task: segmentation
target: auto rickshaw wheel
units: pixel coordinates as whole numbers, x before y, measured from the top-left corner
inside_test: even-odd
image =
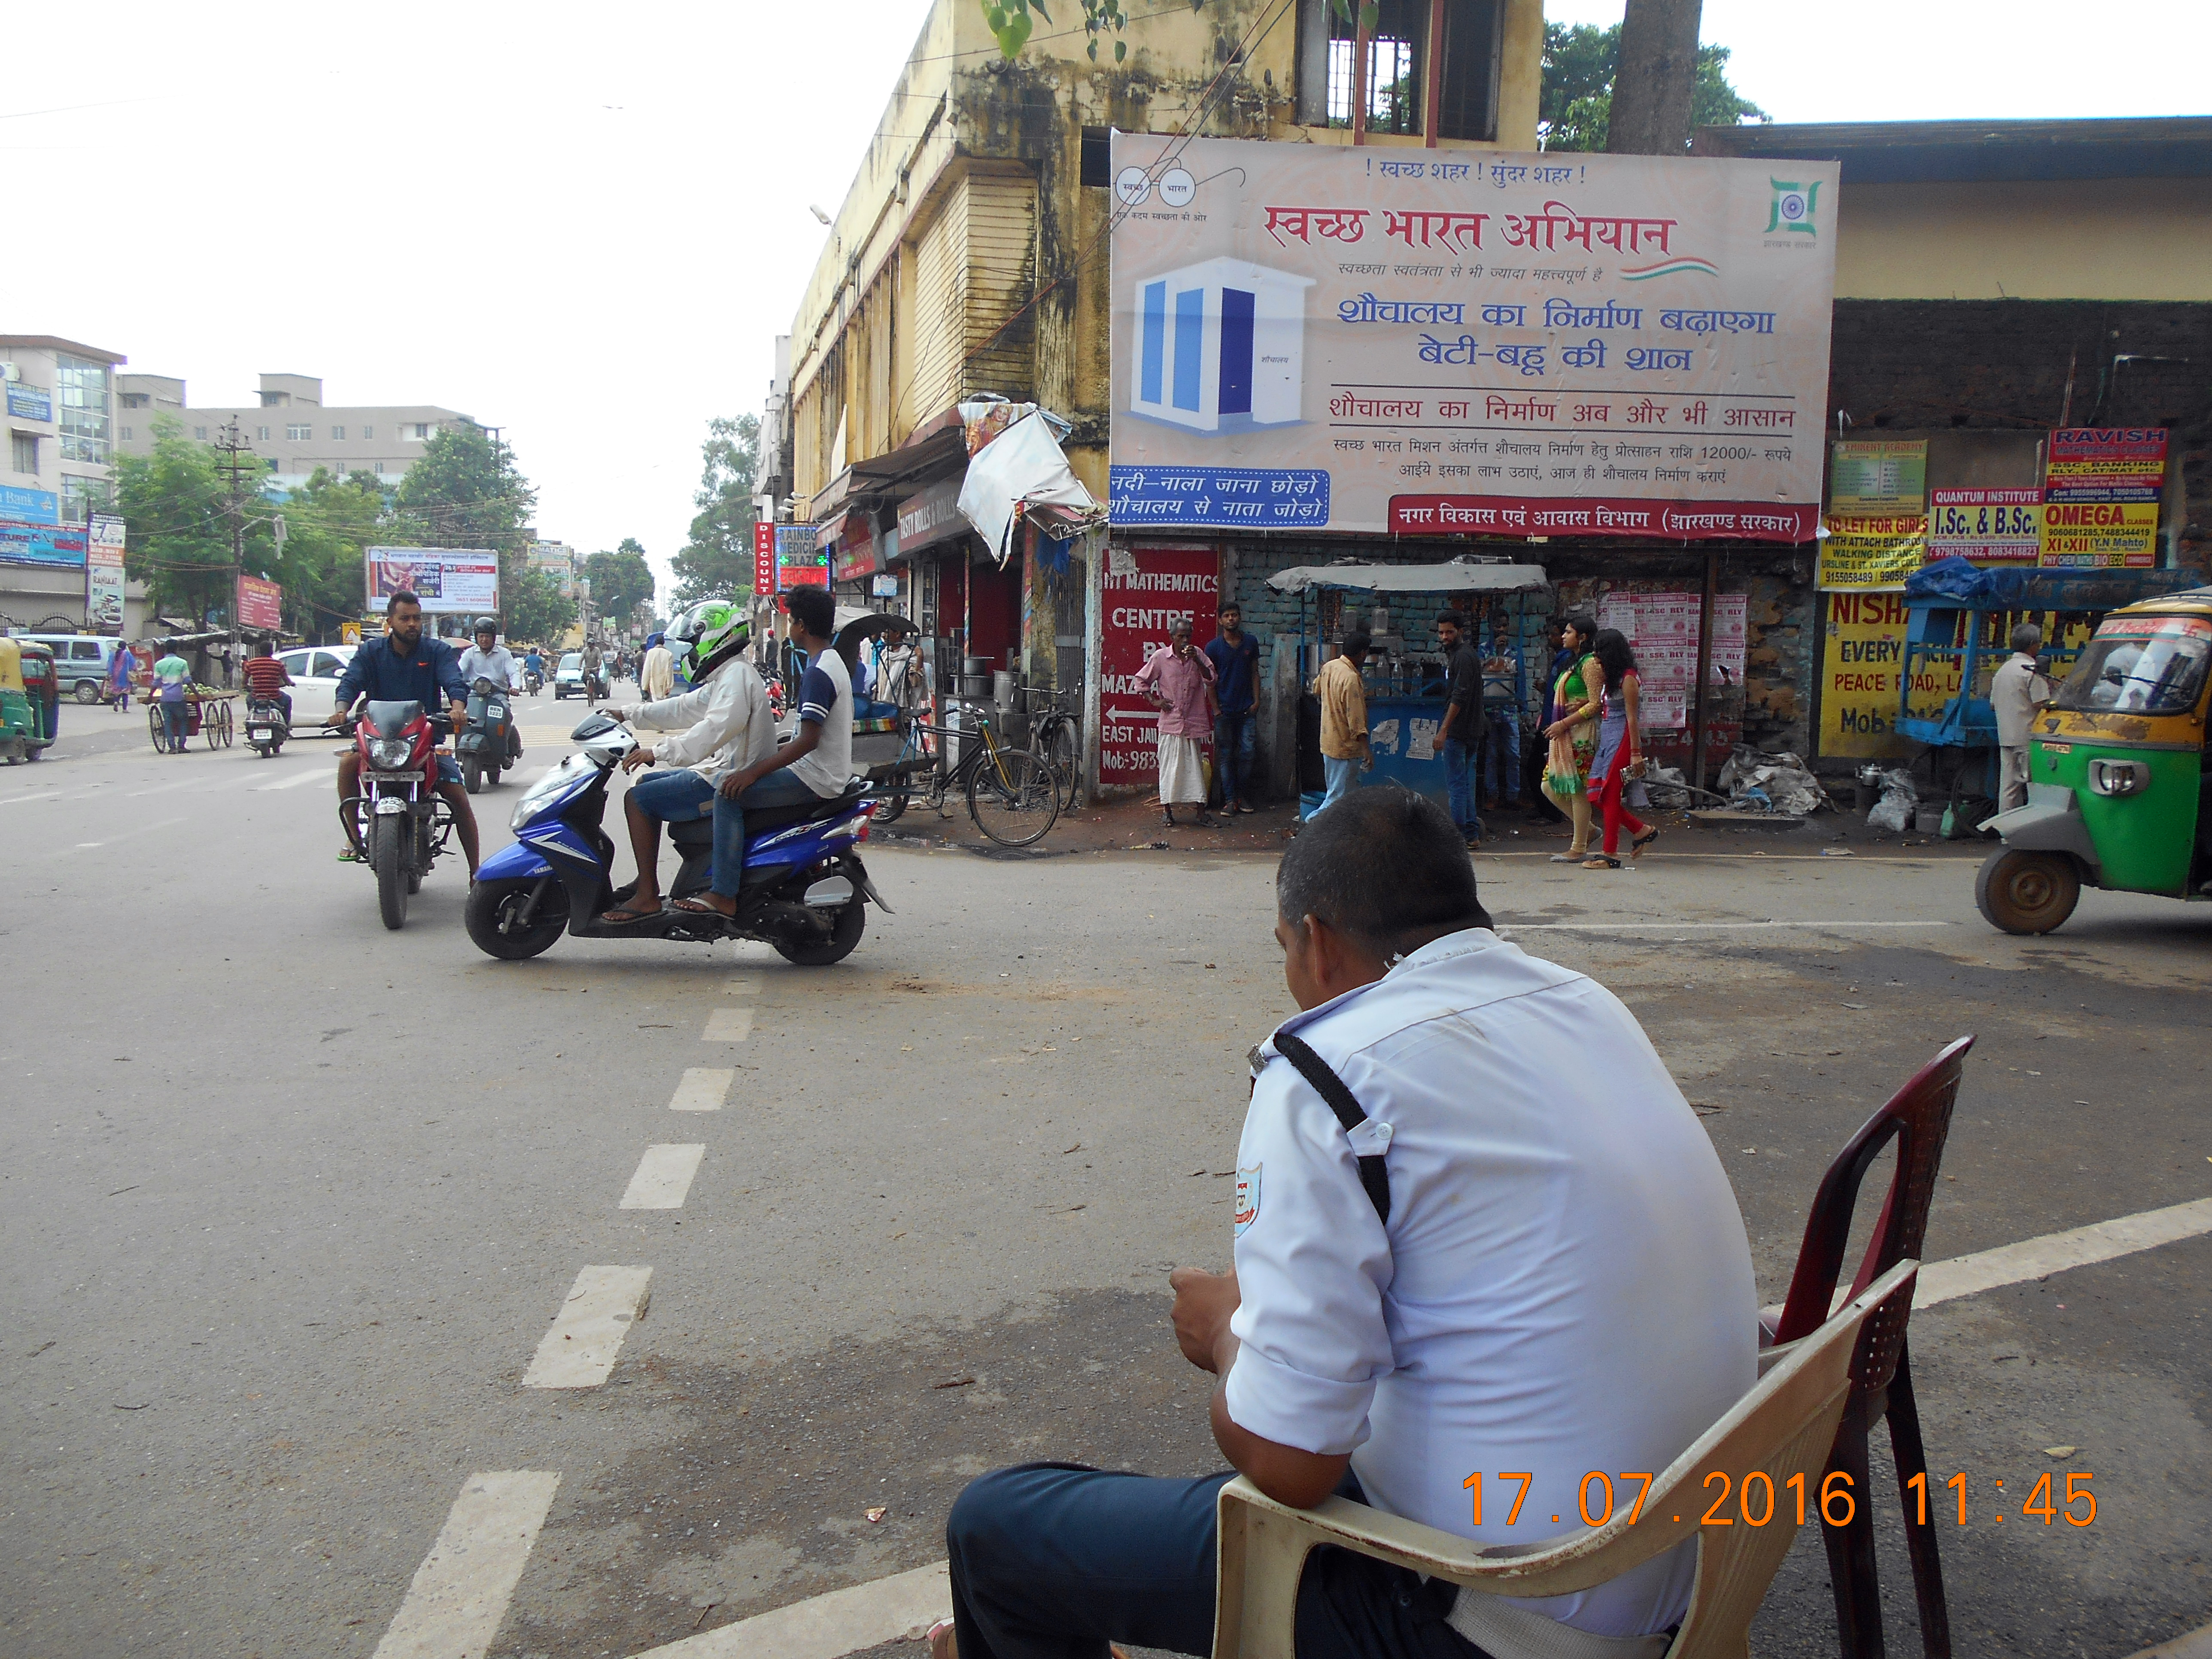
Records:
[[[1982,915],[1995,927],[2013,934],[2045,934],[2065,923],[2078,903],[2081,878],[2072,861],[2062,854],[2008,849],[1995,853],[1982,866],[1976,881],[1976,901]]]

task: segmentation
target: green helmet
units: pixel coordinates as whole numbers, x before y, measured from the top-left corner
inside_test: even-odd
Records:
[[[729,599],[709,599],[694,605],[670,624],[665,642],[676,656],[685,677],[696,682],[746,647],[750,639],[750,620],[743,605]]]

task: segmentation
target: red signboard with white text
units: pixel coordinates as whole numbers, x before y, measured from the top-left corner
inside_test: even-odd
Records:
[[[240,574],[237,579],[237,621],[241,629],[276,629],[281,628],[282,586],[266,580]]]
[[[775,527],[772,522],[757,521],[755,525],[755,556],[754,591],[756,594],[767,594],[775,592]]]
[[[1134,678],[1152,653],[1168,644],[1170,623],[1179,617],[1191,620],[1194,643],[1201,649],[1216,634],[1219,586],[1219,555],[1212,549],[1127,549],[1109,548],[1102,582],[1099,785],[1104,788],[1139,788],[1157,785],[1158,714]]]

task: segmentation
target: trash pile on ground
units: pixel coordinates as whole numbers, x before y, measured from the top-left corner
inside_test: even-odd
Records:
[[[1903,769],[1890,769],[1881,773],[1880,798],[1868,814],[1867,823],[1871,829],[1900,834],[1912,828],[1917,799],[1917,789],[1909,773]]]
[[[1717,781],[1734,810],[1772,812],[1796,817],[1810,815],[1832,805],[1824,789],[1797,754],[1761,751],[1745,744],[1738,744],[1721,769]]]

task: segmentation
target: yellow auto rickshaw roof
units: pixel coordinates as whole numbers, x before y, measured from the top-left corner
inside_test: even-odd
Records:
[[[2173,615],[2212,617],[2212,586],[2191,589],[2136,601],[2108,613],[2112,617],[2129,617],[2143,616]]]
[[[21,693],[24,690],[21,672],[21,646],[12,638],[0,636],[0,689]]]

